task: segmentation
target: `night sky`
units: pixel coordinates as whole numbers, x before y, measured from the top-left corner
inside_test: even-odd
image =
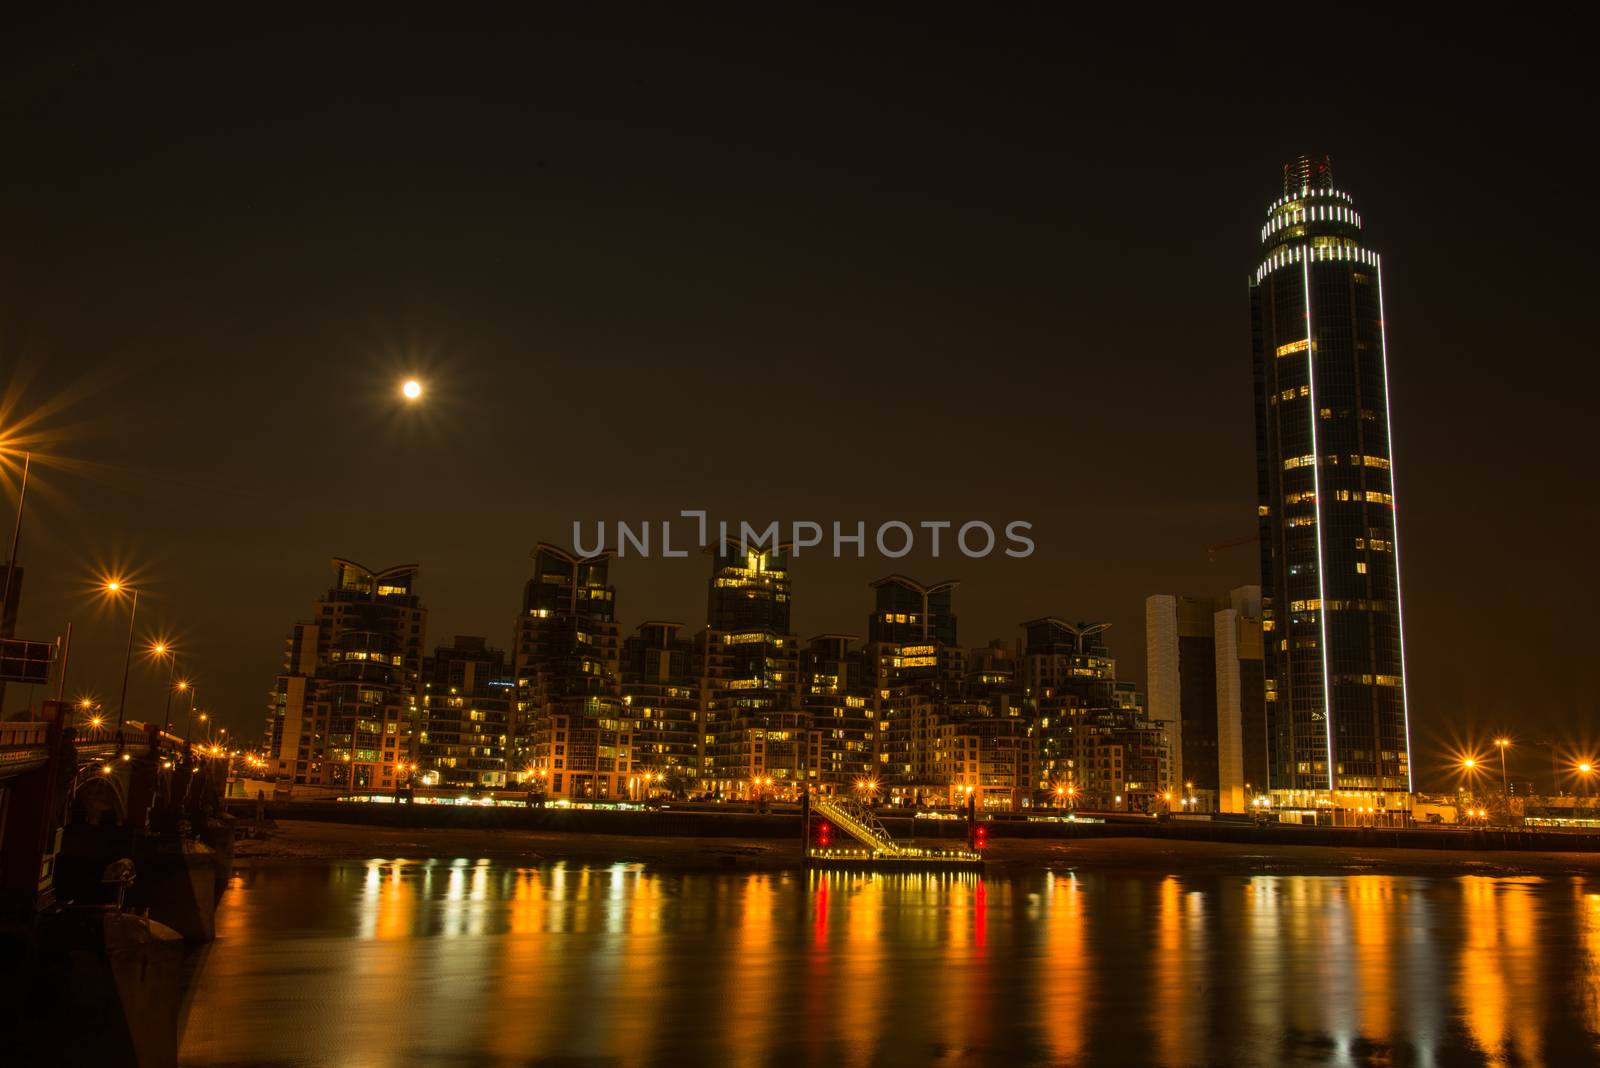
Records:
[[[1256,533],[1248,294],[1264,212],[1292,155],[1328,152],[1384,261],[1414,743],[1426,784],[1435,749],[1500,730],[1600,743],[1596,721],[1594,444],[1594,57],[1570,28],[1514,18],[1464,26],[1453,8],[1412,29],[1381,8],[1319,6],[1201,23],[1151,8],[1105,25],[1051,9],[978,6],[903,13],[545,6],[513,23],[440,10],[409,20],[386,8],[197,9],[9,13],[0,35],[0,427],[42,450],[22,543],[24,636],[49,638],[77,624],[69,688],[115,704],[126,618],[91,595],[96,571],[122,570],[145,589],[140,631],[171,633],[219,722],[256,737],[287,631],[331,581],[330,557],[421,565],[431,645],[462,632],[506,644],[536,541],[570,542],[571,521],[661,519],[698,506],[729,520],[1029,519],[1039,549],[1030,560],[801,558],[794,568],[797,631],[862,633],[873,577],[957,578],[962,643],[977,646],[1038,615],[1108,620],[1123,676],[1143,684],[1143,598],[1153,592],[1210,593],[1258,579],[1254,544],[1207,554],[1205,546]],[[704,623],[706,561],[699,556],[613,565],[624,631],[649,617]],[[137,666],[128,715],[158,718],[164,675]],[[402,412],[397,383],[414,372],[429,384],[425,408]],[[1549,766],[1524,744],[1512,773]],[[25,709],[28,690],[10,687],[7,713]]]

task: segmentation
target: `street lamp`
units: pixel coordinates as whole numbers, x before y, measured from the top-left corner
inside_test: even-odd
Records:
[[[131,594],[128,631],[124,666],[118,710],[117,725],[117,742],[120,749],[123,744],[121,732],[125,717],[126,700],[136,615],[139,596],[139,591],[128,586],[124,580],[113,577],[103,583],[102,589],[113,597],[119,597],[124,591]]]
[[[1499,751],[1502,768],[1502,789],[1505,808],[1506,822],[1510,823],[1509,785],[1508,780],[1506,750],[1512,744],[1510,738],[1502,737],[1495,740],[1495,744]]]
[[[76,705],[81,723],[89,729],[98,730],[103,723],[102,706],[90,696],[85,695],[80,697]]]
[[[159,639],[150,645],[149,652],[153,659],[166,659],[169,664],[169,674],[163,724],[161,730],[162,735],[166,734],[170,726],[171,712],[171,703],[174,692],[188,689],[187,681],[180,682],[175,679],[176,663],[176,654],[171,644]]]
[[[196,706],[196,687],[190,682],[186,687],[189,695],[189,712],[186,721],[184,740],[186,747],[189,743],[191,738],[191,732],[195,716]]]
[[[414,403],[421,399],[424,391],[422,383],[418,379],[410,378],[401,383],[401,394],[406,401]]]

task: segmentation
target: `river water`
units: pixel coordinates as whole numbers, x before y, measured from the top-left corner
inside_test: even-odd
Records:
[[[218,912],[217,941],[202,952],[180,1052],[185,1064],[425,1065],[1020,1064],[1588,1064],[1600,1056],[1600,883],[1575,878],[1203,876],[1045,872],[1023,877],[653,873],[637,866],[525,868],[463,858],[428,862],[341,862],[253,869],[234,878]]]

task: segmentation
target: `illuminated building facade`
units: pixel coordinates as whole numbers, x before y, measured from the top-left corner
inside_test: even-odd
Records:
[[[1104,642],[1104,634],[1111,625],[1107,623],[1073,623],[1054,617],[1043,617],[1022,623],[1024,642],[1021,668],[1023,685],[1035,696],[1060,695],[1073,697],[1081,707],[1101,708],[1114,706],[1117,686],[1115,663]]]
[[[1253,799],[1267,790],[1269,782],[1264,663],[1259,586],[1246,586],[1219,597],[1154,595],[1146,599],[1147,686],[1149,717],[1166,725],[1172,737],[1174,786],[1182,782],[1198,811],[1247,812]]]
[[[1023,622],[1024,640],[1020,669],[1035,720],[1035,780],[1038,799],[1049,804],[1059,804],[1058,790],[1071,790],[1074,807],[1115,811],[1160,811],[1174,788],[1170,737],[1166,725],[1149,718],[1134,684],[1117,679],[1116,662],[1105,643],[1106,623],[1073,623],[1052,616]]]
[[[700,779],[699,680],[693,642],[680,635],[683,623],[648,620],[622,643],[621,676],[624,705],[634,726],[634,769],[637,774],[650,776],[651,790],[677,796]]]
[[[507,756],[512,708],[515,700],[515,683],[502,650],[489,648],[483,637],[457,636],[451,646],[440,646],[426,662],[425,683],[417,725],[416,761],[419,782],[441,786],[495,787],[507,785]]]
[[[1411,788],[1395,495],[1380,258],[1362,243],[1363,221],[1350,195],[1336,188],[1328,159],[1303,157],[1285,167],[1283,195],[1269,206],[1261,235],[1264,256],[1250,284],[1256,398],[1259,507],[1267,697],[1273,800],[1286,807],[1405,807]]]
[[[512,767],[531,791],[556,800],[614,800],[628,797],[632,772],[633,725],[621,693],[619,631],[615,616],[615,589],[608,582],[609,553],[581,557],[559,547],[541,542],[533,551],[533,575],[525,585],[522,607],[514,629],[516,691]]]
[[[1117,811],[1161,812],[1167,810],[1182,811],[1177,785],[1172,782],[1169,768],[1170,740],[1164,725],[1146,718],[1141,710],[1129,709],[1096,710],[1079,718],[1073,722],[1072,745],[1076,807]]]
[[[871,673],[864,650],[855,647],[855,636],[827,634],[810,638],[801,654],[802,704],[809,717],[812,732],[814,780],[827,792],[848,794],[858,789],[858,785],[877,778],[876,755],[877,734]]]
[[[970,793],[980,809],[1017,811],[1032,803],[1036,759],[1035,720],[1013,671],[1005,669],[1015,656],[998,655],[1014,651],[1000,641],[972,655],[973,668],[960,680],[959,695],[942,703],[926,737],[921,741],[919,762],[932,771],[934,779],[949,786],[927,798],[935,803],[962,804]]]
[[[875,601],[868,619],[867,657],[873,671],[873,707],[879,728],[878,757],[880,771],[894,794],[914,798],[948,783],[933,765],[945,763],[936,757],[941,709],[957,695],[966,657],[957,643],[957,621],[953,608],[954,580],[925,584],[899,573],[871,582]]]
[[[411,762],[415,699],[420,686],[426,613],[413,589],[418,569],[412,564],[374,571],[344,559],[334,559],[335,584],[316,605],[314,621],[297,624],[286,641],[285,660],[270,701],[267,728],[267,754],[281,793],[293,793],[295,788],[335,788],[349,792],[392,791],[401,778],[400,766]]]
[[[727,798],[791,796],[817,773],[810,759],[814,749],[809,720],[802,708],[799,641],[790,628],[791,603],[787,545],[750,546],[733,539],[708,549],[713,561],[708,590],[708,628],[696,638],[701,667],[702,774],[706,790]]]

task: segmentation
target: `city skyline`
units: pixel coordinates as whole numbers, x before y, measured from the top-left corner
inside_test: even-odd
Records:
[[[897,572],[875,579],[864,627],[803,636],[793,630],[792,545],[776,542],[761,546],[731,537],[696,554],[711,563],[703,624],[646,619],[624,628],[609,552],[582,555],[546,542],[535,547],[520,610],[507,630],[509,656],[481,635],[458,635],[426,657],[428,605],[414,593],[414,564],[374,570],[335,556],[333,584],[289,632],[263,731],[266,777],[282,797],[389,794],[412,784],[499,789],[562,800],[639,801],[645,790],[736,799],[795,798],[803,788],[852,797],[864,790],[896,804],[951,803],[967,795],[985,810],[1073,804],[1143,811],[1218,805],[1215,785],[1183,783],[1169,754],[1168,724],[1148,720],[1139,684],[1119,676],[1104,624],[1048,616],[1019,622],[1018,636],[959,641],[952,580],[926,583]],[[1254,790],[1224,799],[1223,810],[1241,813],[1267,795],[1267,779],[1257,774]]]
[[[964,630],[1006,636],[1016,621],[1065,610],[1112,623],[1128,677],[1142,680],[1142,604],[1151,592],[1225,590],[1257,580],[1252,549],[1221,546],[1253,533],[1248,342],[1238,311],[1272,174],[1298,152],[1331,152],[1385,251],[1402,494],[1407,494],[1407,633],[1417,766],[1514,723],[1527,738],[1588,733],[1594,681],[1575,612],[1543,569],[1577,566],[1594,518],[1583,503],[1566,517],[1499,506],[1503,499],[1561,499],[1565,470],[1538,457],[1582,455],[1576,390],[1535,397],[1510,352],[1557,351],[1580,333],[1564,236],[1581,232],[1540,189],[1545,154],[1589,151],[1546,100],[1574,99],[1560,64],[1511,71],[1491,95],[1434,58],[1401,55],[1370,84],[1314,83],[1293,99],[1258,99],[1248,65],[1184,58],[1126,99],[1088,107],[1118,81],[1117,52],[1057,83],[1049,51],[1019,64],[980,28],[885,68],[847,54],[828,80],[807,75],[811,51],[841,28],[881,44],[907,24],[852,17],[805,22],[753,60],[733,53],[653,96],[637,89],[664,66],[651,41],[554,56],[573,27],[553,18],[540,36],[547,110],[520,140],[494,137],[524,87],[508,69],[443,55],[473,106],[420,81],[373,83],[336,45],[358,31],[336,23],[307,66],[274,73],[268,35],[223,64],[202,49],[188,57],[217,89],[194,100],[183,64],[131,80],[120,52],[83,45],[49,17],[25,26],[42,55],[85,60],[57,81],[24,63],[7,83],[39,107],[4,117],[36,171],[8,174],[5,203],[17,250],[0,274],[8,396],[65,408],[44,422],[69,468],[40,464],[23,545],[25,631],[54,634],[75,623],[74,683],[109,698],[120,676],[120,616],[86,597],[96,568],[135,572],[150,592],[140,617],[176,637],[222,723],[253,729],[284,622],[302,612],[301,576],[332,552],[419,563],[437,635],[496,633],[529,545],[579,520],[669,518],[687,503],[730,515],[883,516],[927,513],[1035,521],[1031,561],[900,561],[893,570],[962,580]],[[835,630],[881,562],[799,560],[798,632]],[[625,559],[615,573],[642,616],[677,618],[700,596],[697,568]],[[1218,57],[1260,50],[1265,29],[1238,38],[1175,24]],[[1486,112],[1519,120],[1496,152],[1465,150]],[[734,76],[777,102],[769,124],[720,92]],[[411,372],[429,381],[426,412],[399,414],[393,384]],[[1512,425],[1492,443],[1457,417],[1490,401]],[[1150,317],[1132,283],[1166,264],[1165,316]],[[448,150],[415,161],[387,137],[417,127]],[[191,133],[180,139],[157,117],[119,127],[100,107],[124,118],[177,106]],[[1535,322],[1495,295],[1555,294]],[[130,703],[159,701],[161,679],[135,671]],[[1519,641],[1496,640],[1482,619],[1519,619]],[[866,89],[898,122],[852,111]],[[1464,270],[1470,255],[1518,266],[1511,273]],[[260,284],[267,313],[240,300],[243,278]],[[50,132],[67,125],[101,135],[69,146]],[[1481,679],[1455,670],[1460,658],[1500,665]],[[398,232],[391,222],[420,204],[434,213]],[[588,435],[580,463],[560,462],[573,435]],[[1408,96],[1420,63],[1439,89]],[[77,272],[58,250],[71,246],[96,266]],[[326,223],[304,239],[295,217]],[[1503,555],[1507,541],[1545,551]],[[1190,103],[1168,93],[1195,80]]]
[[[8,5],[0,17],[0,569],[0,1030],[15,1061],[46,1064],[1093,1064],[1600,1063],[1600,671],[1588,608],[1600,514],[1589,493],[1595,217],[1583,195],[1600,165],[1588,40],[1551,13],[1378,8],[570,4],[503,7]]]

